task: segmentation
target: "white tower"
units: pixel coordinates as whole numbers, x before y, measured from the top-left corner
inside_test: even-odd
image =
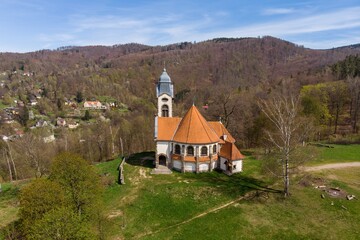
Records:
[[[156,90],[158,101],[158,116],[161,117],[172,117],[172,101],[174,97],[173,89],[173,85],[169,76],[167,73],[165,67],[162,73],[156,86]]]

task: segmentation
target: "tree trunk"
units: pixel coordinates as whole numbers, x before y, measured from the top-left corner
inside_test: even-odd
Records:
[[[286,197],[290,196],[289,187],[290,183],[289,172],[289,157],[287,154],[285,161],[285,177],[284,192],[284,196]]]
[[[18,176],[16,166],[14,161],[12,155],[11,149],[9,144],[7,141],[8,151],[9,157],[13,167],[15,180],[19,179],[18,178]]]
[[[357,133],[358,131],[357,127],[358,113],[360,102],[360,91],[357,96],[357,99],[355,103],[354,115],[353,128],[353,133]]]
[[[11,167],[10,162],[8,158],[6,153],[4,152],[3,151],[3,156],[6,160],[8,167],[9,172],[9,176],[11,183],[13,180],[13,176]]]
[[[115,154],[115,147],[113,134],[112,129],[111,123],[110,122],[109,127],[111,139],[111,145],[112,151],[111,149],[112,158]]]

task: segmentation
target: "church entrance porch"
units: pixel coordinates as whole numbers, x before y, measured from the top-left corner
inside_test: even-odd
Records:
[[[166,156],[162,155],[160,155],[159,158],[159,165],[166,166],[167,166],[167,160]]]

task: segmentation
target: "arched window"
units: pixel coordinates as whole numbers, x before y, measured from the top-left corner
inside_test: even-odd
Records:
[[[188,146],[187,149],[187,155],[190,156],[194,156],[194,148],[192,146]]]
[[[181,150],[180,145],[176,144],[175,147],[175,154],[180,154],[181,152]]]
[[[213,153],[215,154],[217,152],[217,148],[216,145],[213,145]]]
[[[163,105],[162,108],[162,117],[168,117],[169,115],[169,107],[167,105]]]
[[[201,149],[201,156],[207,156],[208,152],[208,148],[205,146],[204,145]]]

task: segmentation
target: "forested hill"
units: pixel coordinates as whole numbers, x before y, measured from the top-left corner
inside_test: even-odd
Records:
[[[175,85],[175,115],[181,115],[194,101],[208,120],[215,120],[221,117],[234,136],[238,139],[239,145],[248,146],[258,141],[260,127],[255,124],[262,124],[256,120],[259,116],[254,97],[267,95],[284,82],[291,83],[292,88],[299,90],[300,86],[338,80],[338,76],[332,72],[332,66],[350,55],[360,54],[360,47],[356,45],[326,50],[314,50],[272,37],[261,38],[220,38],[197,43],[186,42],[164,46],[148,46],[134,43],[109,47],[102,46],[64,47],[54,50],[44,50],[28,53],[0,53],[0,77],[1,83],[0,94],[3,98],[3,104],[10,106],[17,98],[30,105],[30,95],[35,92],[41,92],[43,96],[34,112],[49,117],[54,122],[58,116],[70,117],[61,105],[64,99],[74,99],[77,94],[81,93],[85,99],[111,99],[127,107],[128,111],[118,116],[113,112],[108,112],[106,116],[112,119],[112,125],[126,130],[123,135],[128,134],[129,138],[125,138],[125,149],[129,152],[151,149],[153,134],[153,117],[156,110],[155,83],[165,66]],[[200,108],[208,103],[208,111]],[[129,122],[124,122],[124,117]]]
[[[271,37],[245,38],[238,39],[220,38],[198,43],[187,42],[163,46],[152,47],[138,44],[115,45],[111,47],[99,46],[75,47],[63,47],[53,51],[45,50],[23,54],[11,53],[0,53],[0,71],[4,71],[20,69],[45,76],[53,74],[59,74],[69,77],[81,84],[81,79],[71,76],[76,75],[84,77],[101,72],[105,69],[112,70],[119,70],[122,74],[119,80],[148,81],[156,79],[165,63],[167,69],[175,81],[182,88],[190,82],[194,87],[209,84],[224,84],[233,87],[245,87],[273,81],[277,79],[291,77],[306,82],[319,81],[319,73],[324,72],[324,67],[333,64],[351,54],[355,55],[360,52],[358,45],[326,50],[314,50],[305,48],[292,43]]]

